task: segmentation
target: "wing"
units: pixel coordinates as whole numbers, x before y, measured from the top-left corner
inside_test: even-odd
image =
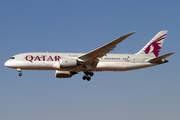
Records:
[[[85,62],[86,67],[89,68],[92,66],[93,66],[95,67],[99,61],[98,58],[100,58],[107,54],[108,53],[115,48],[117,44],[118,44],[125,39],[134,33],[136,32],[131,32],[133,33],[130,33],[126,35],[122,36],[115,40],[109,43],[94,50],[78,57],[78,59],[84,62]]]

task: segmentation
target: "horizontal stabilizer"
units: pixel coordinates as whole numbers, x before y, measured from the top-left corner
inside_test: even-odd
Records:
[[[147,61],[149,62],[155,62],[160,61],[165,58],[175,53],[176,52],[171,52],[173,53],[170,53],[157,57],[150,60]]]

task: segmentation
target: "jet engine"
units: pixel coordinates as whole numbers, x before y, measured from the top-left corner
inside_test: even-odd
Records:
[[[79,66],[79,63],[77,59],[73,58],[61,58],[60,61],[60,68],[75,68],[78,64]]]
[[[76,72],[66,71],[62,71],[56,70],[55,74],[56,78],[69,78],[73,76],[75,74],[79,74]]]
[[[78,59],[72,58],[61,58],[60,60],[56,62],[53,66],[53,68],[59,69],[60,68],[66,68],[64,69],[69,68],[75,68],[79,65],[82,65],[83,63],[83,62],[76,60]]]

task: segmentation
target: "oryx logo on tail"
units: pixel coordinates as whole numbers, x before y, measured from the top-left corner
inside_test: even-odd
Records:
[[[161,40],[164,40],[166,35],[165,33],[164,35],[163,35],[155,40],[146,48],[144,52],[146,53],[144,54],[153,53],[154,53],[155,56],[158,57],[160,51],[163,41],[161,43]]]
[[[166,34],[167,34],[167,30],[163,30],[165,31],[161,31],[154,36],[138,53],[136,53],[136,55],[140,54],[138,55],[147,55],[153,57],[158,57],[159,53],[165,38]]]

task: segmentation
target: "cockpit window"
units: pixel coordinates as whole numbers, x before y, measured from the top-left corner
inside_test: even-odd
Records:
[[[15,59],[15,57],[11,57],[10,59]]]

